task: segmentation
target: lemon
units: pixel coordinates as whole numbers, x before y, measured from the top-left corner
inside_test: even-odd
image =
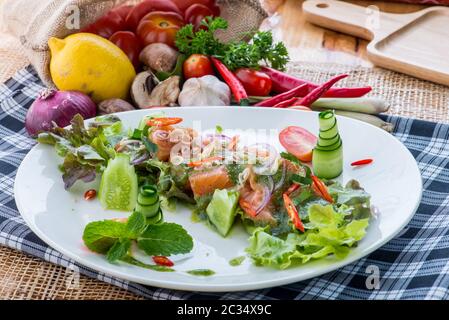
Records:
[[[127,99],[131,84],[136,75],[135,70],[132,64],[125,53],[111,42],[97,35],[86,33],[79,33],[68,36],[64,39],[50,38],[48,42],[51,53],[50,72],[54,83],[59,90],[69,90],[80,91],[90,96],[96,102],[114,98]]]

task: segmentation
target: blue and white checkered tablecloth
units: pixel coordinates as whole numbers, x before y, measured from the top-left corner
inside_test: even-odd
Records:
[[[449,299],[449,125],[428,122],[391,116],[387,119],[395,125],[394,134],[411,152],[417,161],[422,174],[424,187],[422,201],[415,216],[404,230],[386,245],[365,258],[338,270],[316,278],[280,287],[248,292],[207,294],[203,293],[192,293],[148,287],[114,278],[79,265],[51,248],[39,239],[27,226],[17,210],[13,195],[13,187],[15,175],[22,160],[35,143],[26,133],[24,127],[25,116],[28,108],[43,87],[32,66],[22,70],[0,87],[0,244],[13,248],[62,266],[76,269],[86,275],[127,289],[135,293],[154,299],[203,299],[207,298],[234,299],[426,299]],[[380,272],[379,289],[367,289],[366,282],[372,265],[377,266]]]

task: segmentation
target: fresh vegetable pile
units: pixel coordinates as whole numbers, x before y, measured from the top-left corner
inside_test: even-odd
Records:
[[[64,39],[50,38],[48,42],[51,53],[50,71],[54,83],[60,91],[56,94],[46,92],[36,101],[37,107],[31,109],[27,117],[27,127],[30,134],[34,136],[39,132],[48,130],[54,121],[59,126],[66,126],[69,117],[79,112],[86,118],[104,114],[129,111],[139,108],[186,106],[227,106],[234,105],[315,110],[334,109],[339,114],[359,119],[388,130],[392,127],[374,115],[388,110],[383,100],[364,96],[372,90],[370,86],[344,88],[334,86],[347,75],[338,75],[323,84],[318,84],[283,73],[289,60],[287,49],[282,42],[274,42],[271,32],[250,30],[245,35],[235,35],[248,41],[220,41],[219,32],[228,29],[228,22],[220,17],[220,9],[215,0],[145,0],[135,5],[126,5],[113,9],[94,23]],[[51,97],[75,95],[83,96],[68,104],[63,103],[65,99]],[[86,113],[86,103],[90,107]]]
[[[192,207],[194,220],[204,222],[223,237],[227,237],[239,219],[249,235],[249,245],[246,251],[255,264],[282,269],[332,255],[342,259],[364,237],[371,217],[370,195],[362,189],[357,181],[350,181],[344,186],[332,180],[341,174],[343,166],[342,146],[343,142],[339,134],[337,120],[333,111],[323,111],[319,116],[320,129],[318,137],[303,128],[290,126],[281,132],[279,138],[287,152],[279,153],[274,146],[264,143],[249,145],[241,144],[239,136],[230,137],[222,133],[222,128],[218,126],[215,133],[203,134],[179,125],[184,120],[156,115],[146,116],[136,128],[125,130],[119,118],[109,115],[98,117],[86,127],[81,116],[76,115],[67,129],[56,127],[38,136],[39,142],[54,145],[58,155],[65,158],[60,166],[66,190],[71,188],[77,181],[89,182],[101,174],[101,181],[97,196],[105,209],[133,212],[128,219],[99,221],[88,224],[84,230],[83,241],[90,250],[105,255],[111,263],[123,262],[158,271],[174,271],[175,264],[169,256],[189,253],[193,247],[192,237],[179,225],[165,222],[161,208],[172,209],[178,202]],[[145,264],[134,257],[136,249],[152,257],[155,264]],[[92,201],[97,193],[89,189],[85,195],[86,201]],[[372,158],[351,163],[358,166],[371,164]],[[237,266],[245,257],[239,257],[229,263]],[[194,269],[191,274],[198,274]]]

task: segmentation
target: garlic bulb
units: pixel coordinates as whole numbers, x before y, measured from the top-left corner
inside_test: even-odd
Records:
[[[216,77],[211,75],[207,75],[200,78],[191,78],[186,81],[180,94],[178,100],[180,106],[225,106],[230,105],[231,93],[227,84],[221,81]]]

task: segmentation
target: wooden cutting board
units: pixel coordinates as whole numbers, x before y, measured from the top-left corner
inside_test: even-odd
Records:
[[[449,8],[437,6],[428,8],[414,13],[406,14],[395,14],[379,12],[376,7],[372,6],[368,8],[334,0],[310,0],[303,3],[303,9],[306,20],[310,22],[326,28],[356,36],[371,41],[367,48],[368,58],[376,65],[420,78],[449,86]]]

